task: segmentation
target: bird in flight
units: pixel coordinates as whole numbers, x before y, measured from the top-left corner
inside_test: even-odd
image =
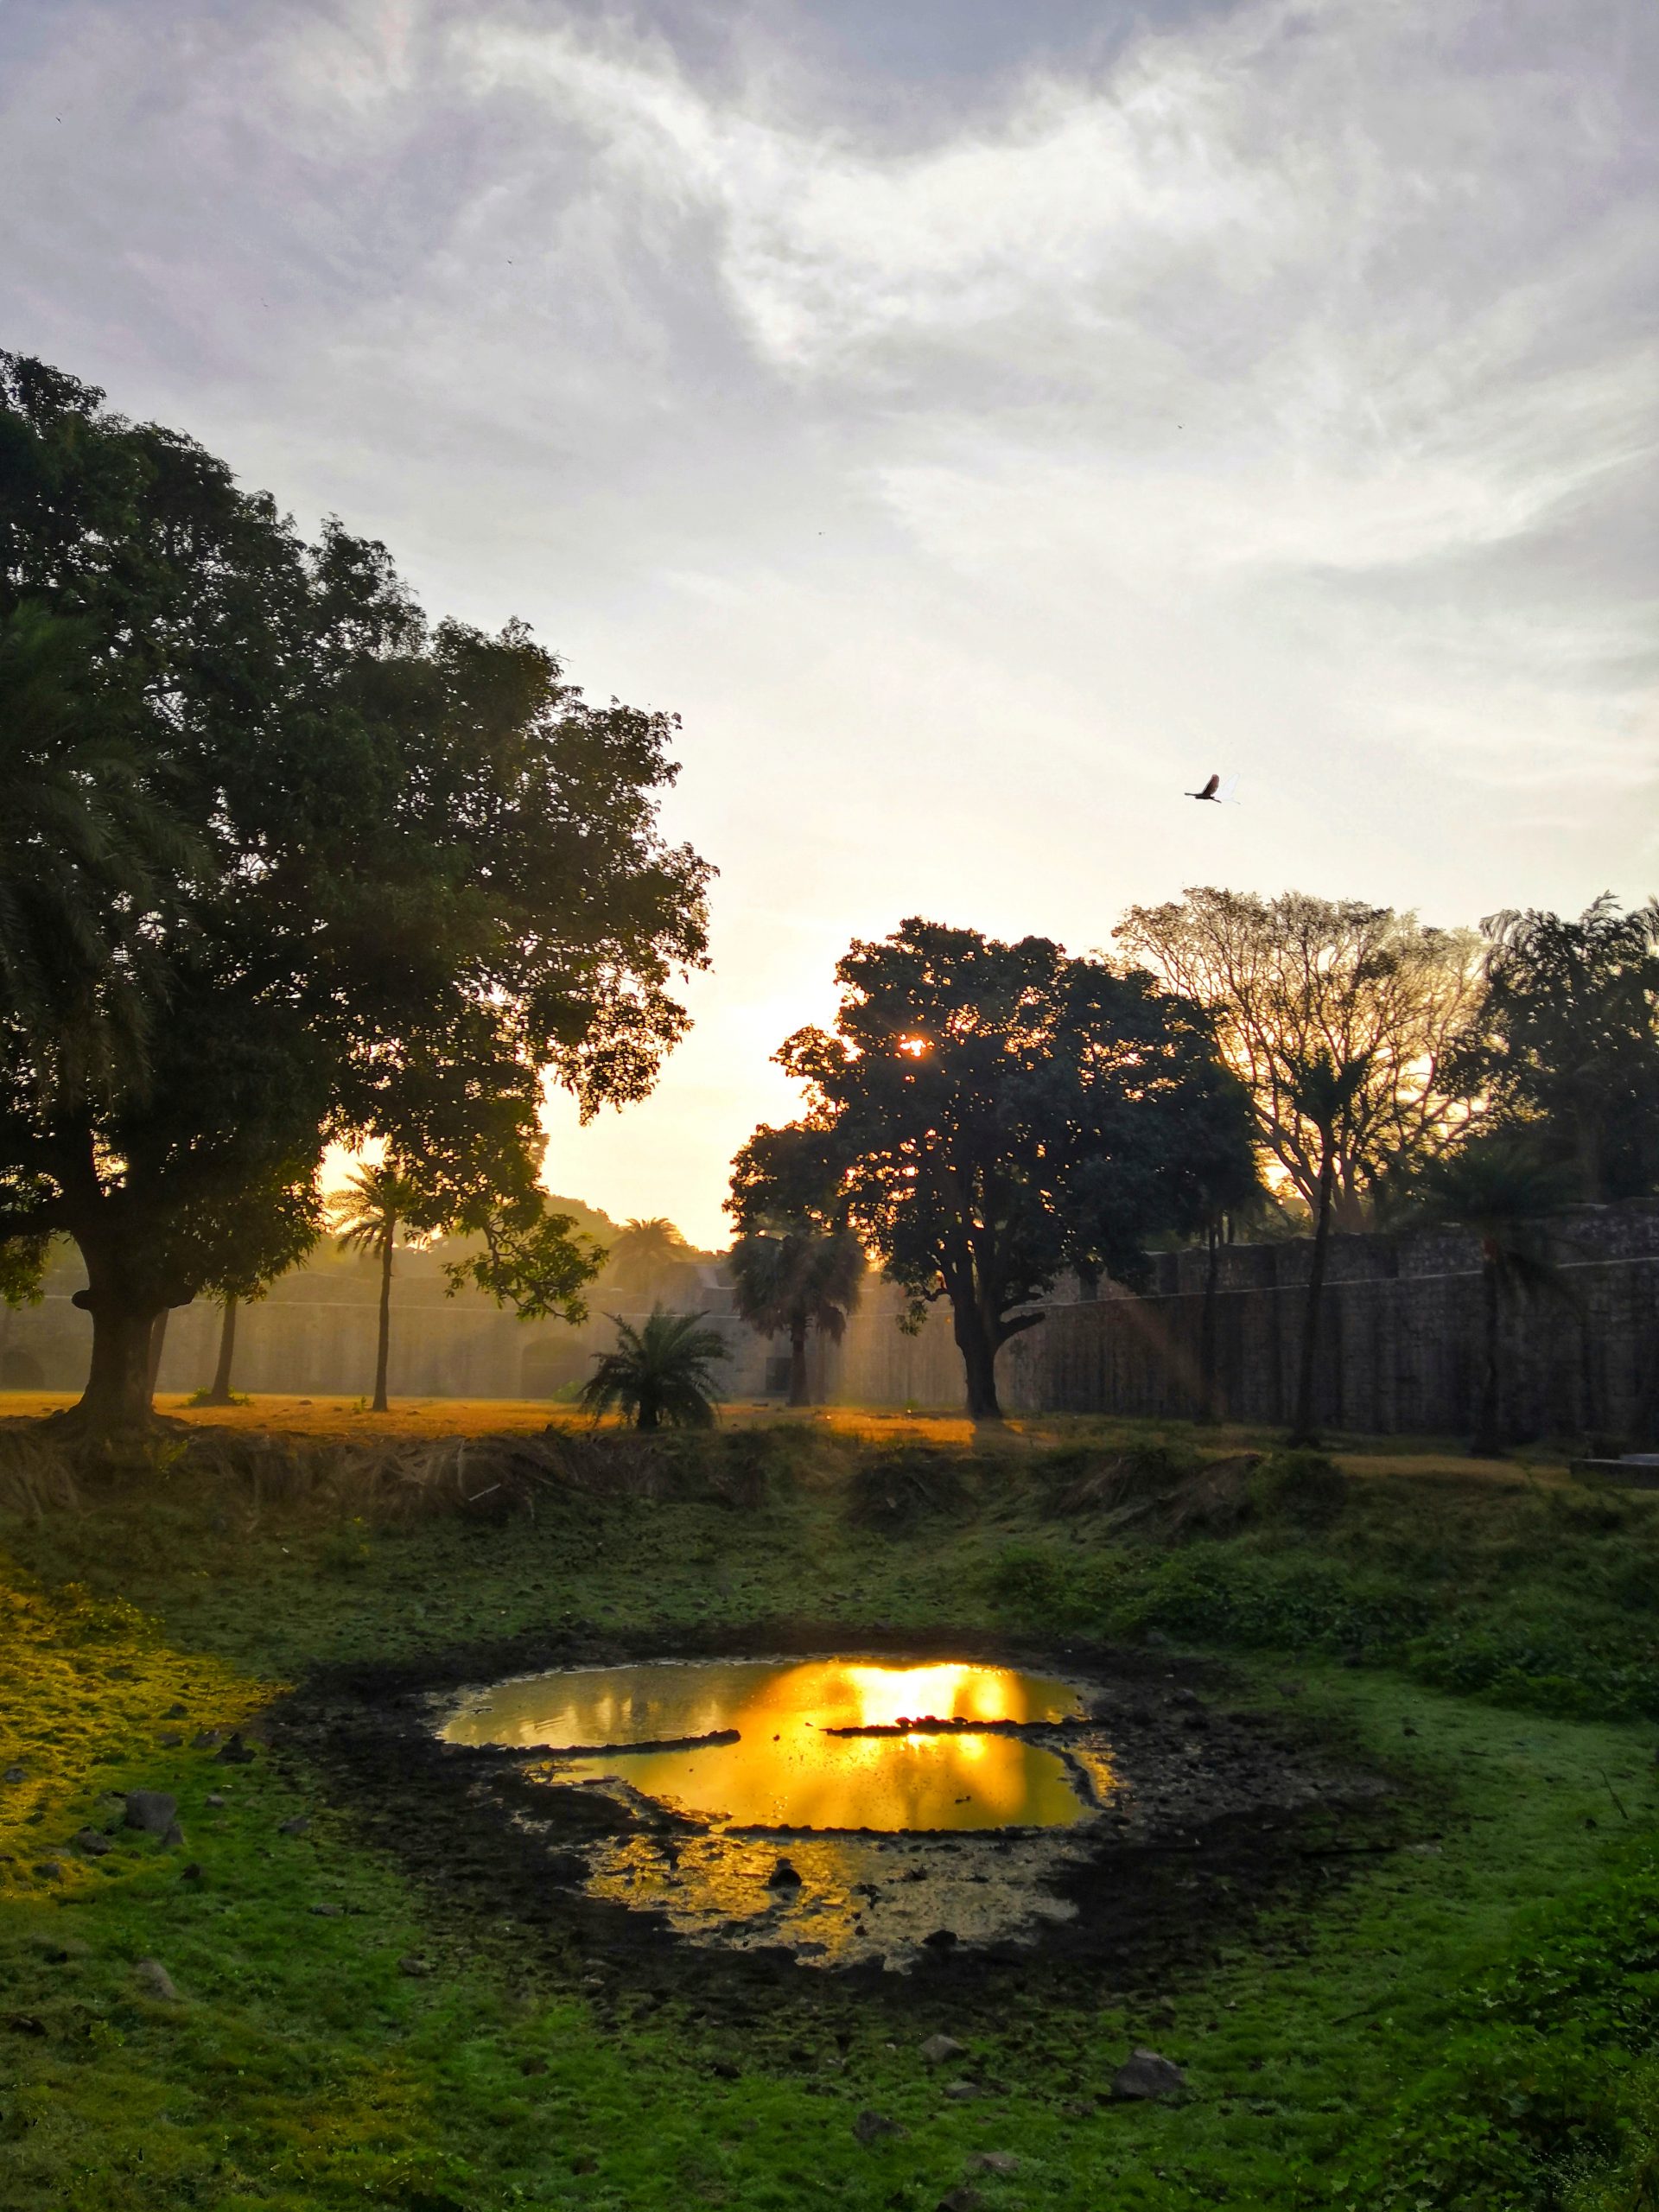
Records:
[[[1201,790],[1187,792],[1184,795],[1198,801],[1224,804],[1232,799],[1236,786],[1237,778],[1228,777],[1224,788],[1220,774],[1217,772],[1211,775]]]

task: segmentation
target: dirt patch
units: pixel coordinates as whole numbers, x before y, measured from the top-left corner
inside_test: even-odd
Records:
[[[1303,1722],[1290,1697],[1275,1711],[1241,1709],[1222,1669],[1172,1656],[948,1636],[792,1624],[714,1635],[620,1638],[582,1631],[461,1650],[417,1667],[342,1669],[315,1680],[275,1715],[274,1738],[323,1770],[333,1795],[449,1910],[506,1936],[521,1964],[531,1951],[615,1991],[736,1991],[755,1984],[855,1989],[902,2005],[942,1997],[972,2009],[1033,1978],[1079,2001],[1140,1987],[1200,1963],[1264,1907],[1305,1897],[1408,1840],[1412,1810],[1397,1786]],[[754,1831],[717,1840],[726,1862],[710,1870],[708,1827],[624,1789],[549,1787],[536,1754],[442,1744],[433,1732],[438,1695],[546,1668],[615,1666],[652,1658],[801,1656],[852,1651],[1041,1668],[1087,1687],[1090,1730],[1109,1745],[1117,1790],[1103,1794],[1101,1816],[1058,1842],[1020,1833],[856,1838],[860,1895],[861,1942],[841,1948],[810,1927],[817,1835]],[[675,1911],[675,1876],[725,1885],[720,1929]]]

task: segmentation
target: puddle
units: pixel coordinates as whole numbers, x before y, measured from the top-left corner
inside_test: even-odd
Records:
[[[557,1777],[569,1783],[615,1779],[677,1811],[735,1827],[899,1833],[1065,1827],[1090,1815],[1094,1790],[1056,1750],[1007,1731],[1077,1719],[1084,1708],[1077,1689],[1056,1679],[975,1664],[895,1665],[862,1658],[796,1662],[744,1662],[647,1665],[555,1674],[506,1682],[467,1699],[442,1728],[447,1741],[565,1753]]]
[[[546,1754],[531,1770],[551,1787],[594,1790],[657,1817],[585,1845],[588,1893],[662,1914],[683,1935],[729,1947],[785,1944],[800,1957],[838,1963],[874,1956],[900,1967],[925,1942],[1029,1936],[1071,1910],[1048,1892],[1068,1834],[1093,1824],[1116,1786],[1108,1745],[1085,1728],[1086,1704],[1077,1687],[1057,1677],[967,1662],[902,1663],[862,1656],[791,1661],[689,1662],[548,1672],[473,1692],[449,1710],[439,1732],[448,1743]]]

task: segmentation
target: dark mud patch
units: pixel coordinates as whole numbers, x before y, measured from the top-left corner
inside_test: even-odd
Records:
[[[1219,1666],[1170,1655],[986,1637],[799,1624],[627,1639],[582,1630],[456,1650],[416,1665],[342,1668],[315,1678],[274,1715],[275,1741],[315,1769],[367,1839],[399,1859],[468,1948],[505,1948],[520,1975],[544,1967],[626,2007],[690,1998],[735,2019],[762,1992],[828,1999],[831,1993],[964,2018],[988,2016],[1014,1991],[1039,1985],[1052,2002],[1089,2004],[1155,1988],[1201,1967],[1265,1910],[1307,1905],[1354,1869],[1413,1840],[1421,1821],[1400,1785],[1294,1709],[1249,1709]],[[797,1887],[774,1878],[780,1857],[794,1870],[817,1839],[779,1830],[733,1836],[732,1880],[747,1889],[729,1942],[690,1939],[660,1897],[592,1893],[596,1853],[625,1870],[630,1855],[672,1868],[707,1842],[697,1822],[628,1790],[547,1786],[533,1753],[444,1744],[434,1734],[435,1698],[517,1674],[668,1658],[801,1656],[850,1651],[1027,1667],[1084,1685],[1091,1722],[1107,1732],[1125,1786],[1059,1859],[1029,1866],[1041,1897],[1016,1936],[979,1940],[969,1916],[933,1908],[964,1897],[1000,1859],[1015,1873],[1030,1837],[995,1832],[868,1840],[881,1865],[871,1887],[905,1904],[898,1955],[857,1954],[847,1963],[806,1939],[779,1940]]]

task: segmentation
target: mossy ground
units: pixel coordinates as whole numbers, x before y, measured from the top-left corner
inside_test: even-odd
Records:
[[[20,2212],[334,2207],[870,2208],[926,2212],[965,2183],[992,2208],[1549,2207],[1590,2212],[1658,2202],[1659,1799],[1652,1759],[1659,1691],[1659,1506],[1586,1493],[1553,1476],[1379,1469],[1333,1503],[1313,1485],[1268,1485],[1242,1526],[1172,1543],[1057,1506],[1104,1446],[1082,1431],[973,1457],[794,1427],[681,1446],[668,1496],[570,1494],[495,1524],[439,1515],[377,1528],[338,1496],[274,1510],[175,1465],[63,1510],[0,1521],[0,1766],[25,1770],[0,1801],[0,2202]],[[804,1618],[1170,1640],[1226,1651],[1250,1688],[1366,1744],[1416,1790],[1420,1845],[1365,1859],[1317,1905],[1239,1926],[1206,1970],[1061,2009],[1035,1980],[963,2063],[983,2094],[950,2101],[916,2049],[937,2020],[791,1990],[741,2010],[652,1991],[468,1920],[368,1846],[296,1756],[224,1767],[192,1735],[245,1718],[278,1686],[328,1662],[411,1658],[567,1620],[642,1630]],[[177,1796],[186,1849],[123,1835],[95,1859],[69,1845],[82,1822],[112,1826],[111,1792],[144,1784]],[[1103,2102],[1109,2075],[1133,2044],[1153,2044],[1188,2069],[1187,2098],[1166,2107]],[[916,1482],[896,1517],[855,1510],[879,1451],[902,1450]],[[741,1507],[705,1478],[734,1452],[760,1479]],[[157,2001],[133,1977],[139,1958],[161,1960],[185,2001]],[[869,2108],[908,2131],[862,2147],[851,2123]],[[974,2169],[982,2151],[1014,2152],[1013,2175]]]

